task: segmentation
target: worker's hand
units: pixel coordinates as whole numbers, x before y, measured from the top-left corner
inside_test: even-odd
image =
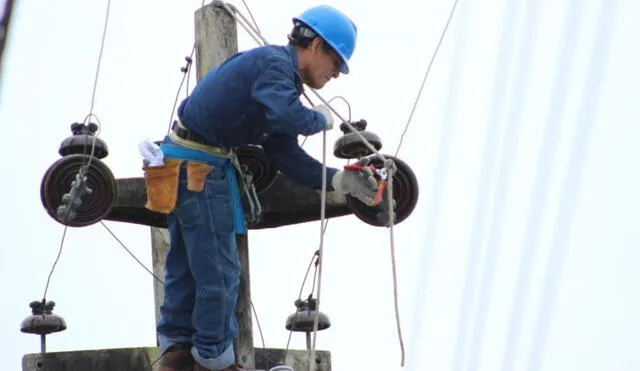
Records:
[[[370,168],[366,166],[368,163],[369,159],[368,158],[364,158],[357,162],[365,167],[359,170],[343,170],[336,173],[332,179],[332,184],[334,189],[344,194],[349,194],[369,206],[373,206],[374,202],[374,198],[378,189],[378,184]]]
[[[323,105],[319,105],[312,108],[314,110],[321,114],[321,115],[325,117],[327,125],[326,124],[325,131],[330,131],[333,127],[334,121],[333,116],[331,111],[327,106]]]

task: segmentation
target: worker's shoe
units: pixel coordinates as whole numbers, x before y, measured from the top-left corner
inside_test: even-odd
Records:
[[[234,364],[220,370],[211,370],[206,368],[202,366],[196,362],[195,364],[194,371],[249,371],[244,368],[241,364]]]
[[[186,344],[175,344],[170,347],[167,350],[162,356],[158,370],[159,371],[194,371],[195,360],[192,355],[190,349],[190,345]]]

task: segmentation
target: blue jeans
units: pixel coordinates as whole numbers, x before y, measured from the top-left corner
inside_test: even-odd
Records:
[[[157,327],[158,337],[161,353],[175,343],[192,343],[192,353],[200,365],[210,369],[222,369],[235,362],[233,340],[238,332],[238,326],[234,315],[241,268],[238,255],[230,186],[222,166],[216,165],[207,178],[202,192],[194,192],[187,189],[185,161],[180,172],[178,201],[175,209],[167,218],[170,241],[170,249],[166,258],[166,273],[164,287],[164,302],[160,309],[161,319]]]

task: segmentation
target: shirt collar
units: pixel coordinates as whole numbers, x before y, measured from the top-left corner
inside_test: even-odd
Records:
[[[298,59],[293,45],[288,44],[285,46],[285,50],[291,62],[294,69],[295,77],[296,84],[299,90],[302,90],[303,88],[301,79],[298,73]]]
[[[295,69],[296,67],[296,70],[298,66],[297,65],[298,62],[297,57],[294,46],[289,44],[288,43],[285,47],[285,49]]]

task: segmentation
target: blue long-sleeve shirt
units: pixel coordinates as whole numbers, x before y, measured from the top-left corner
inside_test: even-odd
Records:
[[[326,120],[321,114],[304,106],[300,100],[303,87],[297,72],[297,57],[292,46],[268,45],[238,53],[210,71],[196,86],[191,94],[178,107],[178,117],[187,128],[201,135],[217,147],[228,148],[250,144],[261,145],[272,162],[280,171],[301,185],[314,189],[320,189],[322,184],[322,164],[308,154],[298,144],[297,135],[312,135],[322,131],[326,126]],[[332,191],[331,180],[338,169],[327,167],[327,189]]]

